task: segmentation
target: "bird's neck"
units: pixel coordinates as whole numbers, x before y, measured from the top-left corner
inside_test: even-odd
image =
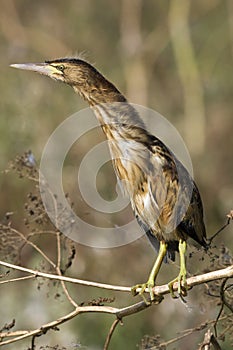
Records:
[[[99,104],[119,102],[126,102],[126,99],[115,86],[101,75],[100,73],[96,72],[95,76],[89,81],[88,79],[80,84],[72,85],[76,93],[77,93],[88,102],[90,106],[93,106]]]
[[[134,107],[125,101],[126,102],[117,102],[96,104],[91,106],[104,131],[107,128],[114,129],[117,134],[114,135],[124,138],[132,138],[133,129],[138,128],[145,130],[145,126]]]
[[[83,86],[73,86],[74,90],[85,99],[93,110],[102,128],[108,139],[129,138],[138,139],[144,135],[144,139],[148,134],[144,124],[135,108],[133,107],[112,83],[111,83],[105,79],[101,81],[101,85]],[[139,128],[141,132],[137,132]],[[111,135],[113,131],[114,135]]]
[[[75,90],[87,100],[94,112],[101,125],[102,129],[106,136],[109,142],[108,144],[116,174],[119,179],[123,181],[123,190],[131,198],[133,197],[136,190],[142,183],[146,182],[146,167],[148,166],[150,138],[151,136],[148,132],[136,109],[129,103],[127,101],[123,95],[111,84],[105,92],[103,89],[97,92],[97,89],[86,89],[82,92],[79,87]],[[135,173],[139,174],[135,179]]]

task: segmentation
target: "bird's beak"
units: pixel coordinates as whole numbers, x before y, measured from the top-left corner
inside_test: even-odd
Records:
[[[28,70],[40,73],[40,74],[45,75],[51,77],[53,77],[53,74],[58,74],[57,68],[52,66],[47,63],[25,63],[23,64],[12,64],[10,65],[11,67],[19,69]]]

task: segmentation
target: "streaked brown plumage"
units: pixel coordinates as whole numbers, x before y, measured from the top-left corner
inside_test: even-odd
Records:
[[[160,249],[158,258],[147,283],[135,286],[133,290],[136,295],[139,289],[141,295],[148,286],[152,300],[154,296],[152,289],[161,264],[164,258],[174,260],[176,251],[180,251],[181,269],[178,278],[180,294],[185,294],[186,273],[185,269],[184,256],[186,245],[186,240],[191,239],[206,248],[207,244],[203,213],[202,202],[196,185],[186,169],[169,149],[156,137],[152,135],[147,131],[143,122],[137,112],[111,82],[106,79],[91,65],[83,60],[72,58],[64,58],[37,64],[20,64],[12,65],[13,67],[35,71],[72,86],[76,92],[88,102],[97,117],[106,136],[110,142],[109,145],[115,171],[117,176],[121,181],[123,191],[129,196],[134,213],[139,223],[145,231],[150,241],[156,250]]]

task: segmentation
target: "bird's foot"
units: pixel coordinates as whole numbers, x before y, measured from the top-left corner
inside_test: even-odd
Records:
[[[148,305],[149,305],[153,302],[154,303],[159,303],[162,301],[163,297],[154,293],[153,288],[155,285],[154,281],[152,281],[148,280],[147,282],[142,284],[138,284],[132,287],[131,290],[133,296],[140,295],[145,303]],[[145,296],[145,292],[147,288],[150,295],[150,299],[147,299]]]
[[[186,245],[186,241],[180,240],[179,243],[180,263],[180,271],[178,277],[171,281],[168,285],[170,292],[172,297],[175,298],[180,297],[184,302],[184,297],[187,296],[188,287],[186,279],[186,272],[185,259]],[[174,290],[174,285],[177,281],[178,285],[178,289],[177,287],[178,296],[175,295]]]
[[[187,292],[189,288],[188,287],[186,280],[186,274],[180,272],[177,278],[168,283],[169,290],[172,297],[175,298],[181,297],[182,299],[187,296]],[[178,287],[177,290],[178,296],[175,294],[173,286],[176,282],[178,283]]]

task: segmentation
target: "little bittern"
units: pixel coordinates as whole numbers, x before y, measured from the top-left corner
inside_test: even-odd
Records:
[[[144,230],[151,243],[158,252],[157,258],[146,283],[132,287],[133,294],[142,294],[148,288],[152,301],[154,297],[153,289],[156,277],[163,261],[168,259],[175,260],[175,252],[178,251],[180,256],[180,271],[178,277],[168,284],[173,295],[173,283],[178,281],[178,293],[185,296],[187,290],[186,279],[185,253],[187,240],[195,242],[200,246],[207,248],[206,232],[203,217],[203,210],[202,203],[198,188],[186,169],[162,141],[148,132],[138,113],[114,85],[110,82],[91,65],[84,60],[73,58],[64,58],[40,63],[15,64],[11,67],[34,71],[69,85],[89,103],[100,123],[103,131],[108,139],[111,156],[116,175],[121,181],[123,190],[129,198],[135,215],[139,224]]]

